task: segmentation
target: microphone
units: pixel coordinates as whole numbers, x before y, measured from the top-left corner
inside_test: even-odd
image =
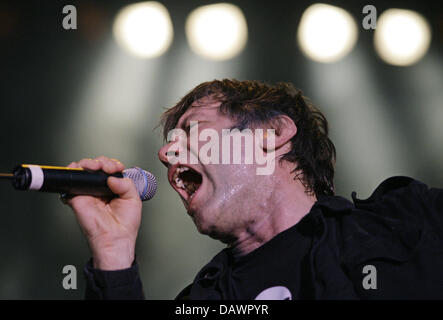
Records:
[[[155,176],[149,172],[137,167],[129,168],[124,170],[120,173],[109,175],[102,171],[88,171],[81,168],[74,168],[23,164],[15,167],[12,174],[0,174],[0,179],[5,179],[12,180],[13,187],[18,190],[32,190],[44,192],[50,192],[71,195],[113,196],[115,196],[107,185],[107,177],[112,176],[119,178],[130,178],[134,183],[142,201],[149,200],[153,197],[157,190],[157,184]]]

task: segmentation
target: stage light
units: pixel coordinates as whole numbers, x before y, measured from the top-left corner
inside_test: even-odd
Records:
[[[334,62],[340,59],[349,53],[356,43],[357,37],[357,27],[356,23],[350,14],[343,9],[334,6],[323,4],[315,4],[306,9],[301,18],[298,29],[297,38],[299,45],[305,55],[314,60],[319,62],[328,63]]]
[[[189,45],[194,52],[212,60],[226,60],[235,56],[241,52],[245,46],[247,41],[247,27],[246,20],[240,8],[234,5],[226,3],[219,3],[200,7],[191,12],[186,21],[186,33]]]
[[[171,20],[168,11],[163,5],[158,2],[151,1],[133,4],[125,7],[119,12],[115,20],[113,29],[115,38],[117,43],[134,55],[144,58],[151,58],[159,56],[165,52],[169,47],[172,41],[173,35],[173,29]]]
[[[389,9],[382,14],[378,20],[374,36],[374,42],[375,48],[379,56],[386,62],[393,65],[401,66],[405,66],[413,64],[422,58],[429,48],[431,39],[431,30],[425,18],[414,11],[401,9]]]

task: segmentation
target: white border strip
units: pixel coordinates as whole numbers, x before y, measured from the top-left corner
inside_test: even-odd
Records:
[[[43,171],[41,167],[36,165],[29,165],[28,168],[30,169],[31,173],[31,182],[29,188],[29,190],[40,190],[43,184],[44,180],[44,176]]]

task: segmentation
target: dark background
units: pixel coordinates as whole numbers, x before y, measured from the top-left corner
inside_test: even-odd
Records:
[[[154,173],[158,178],[159,190],[155,198],[145,204],[137,251],[147,299],[171,299],[191,281],[201,266],[222,248],[221,244],[199,234],[186,214],[179,198],[167,183],[165,170],[155,156],[162,143],[160,130],[156,128],[160,114],[199,83],[217,78],[256,79],[270,82],[291,81],[318,105],[330,122],[331,136],[337,148],[336,185],[338,194],[348,197],[354,189],[360,198],[365,198],[385,178],[395,175],[412,176],[432,186],[443,186],[443,60],[442,56],[443,12],[437,1],[327,1],[349,11],[360,26],[357,46],[344,59],[332,64],[316,63],[305,57],[296,44],[295,35],[302,13],[314,1],[230,1],[242,9],[248,24],[248,42],[244,52],[231,60],[215,62],[197,56],[188,47],[184,31],[186,16],[197,7],[213,1],[161,1],[169,11],[174,26],[174,41],[162,57],[144,60],[131,56],[117,46],[112,36],[112,25],[115,14],[130,1],[4,1],[0,3],[1,81],[0,171],[9,172],[18,163],[65,165],[82,158],[103,155],[118,158],[129,167],[137,165]],[[81,299],[84,288],[82,269],[89,256],[88,248],[72,212],[58,201],[57,195],[15,191],[6,181],[0,184],[0,299]],[[374,4],[379,15],[388,8],[400,8],[416,10],[427,18],[432,28],[432,44],[424,58],[412,66],[396,67],[384,63],[373,50],[373,30],[364,30],[361,26],[363,5]],[[62,9],[67,4],[76,5],[78,17],[78,30],[64,30]],[[78,289],[66,291],[62,286],[64,265],[75,265],[78,272]]]

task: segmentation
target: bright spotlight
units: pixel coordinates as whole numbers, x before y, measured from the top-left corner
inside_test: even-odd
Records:
[[[186,22],[186,33],[190,47],[196,53],[207,58],[214,60],[224,60],[229,59],[240,53],[246,45],[247,39],[247,27],[246,20],[240,8],[234,5],[226,3],[207,5],[198,8],[191,12]]]
[[[151,58],[159,56],[165,52],[169,47],[172,41],[173,35],[173,29],[171,20],[168,11],[161,3],[152,1],[153,2],[143,2],[130,5],[123,8],[118,14],[115,20],[113,30],[117,43],[130,52],[135,55],[144,58]]]
[[[393,65],[402,66],[410,65],[416,62],[424,56],[430,46],[431,36],[431,30],[425,18],[414,11],[401,9],[388,9],[378,19],[374,37],[374,42],[375,48],[379,56],[386,62]]]
[[[297,34],[298,42],[304,54],[315,61],[327,63],[334,62],[348,54],[355,45],[357,38],[357,27],[356,23],[350,14],[343,9],[334,6],[323,4],[315,4],[306,9],[301,18]]]

